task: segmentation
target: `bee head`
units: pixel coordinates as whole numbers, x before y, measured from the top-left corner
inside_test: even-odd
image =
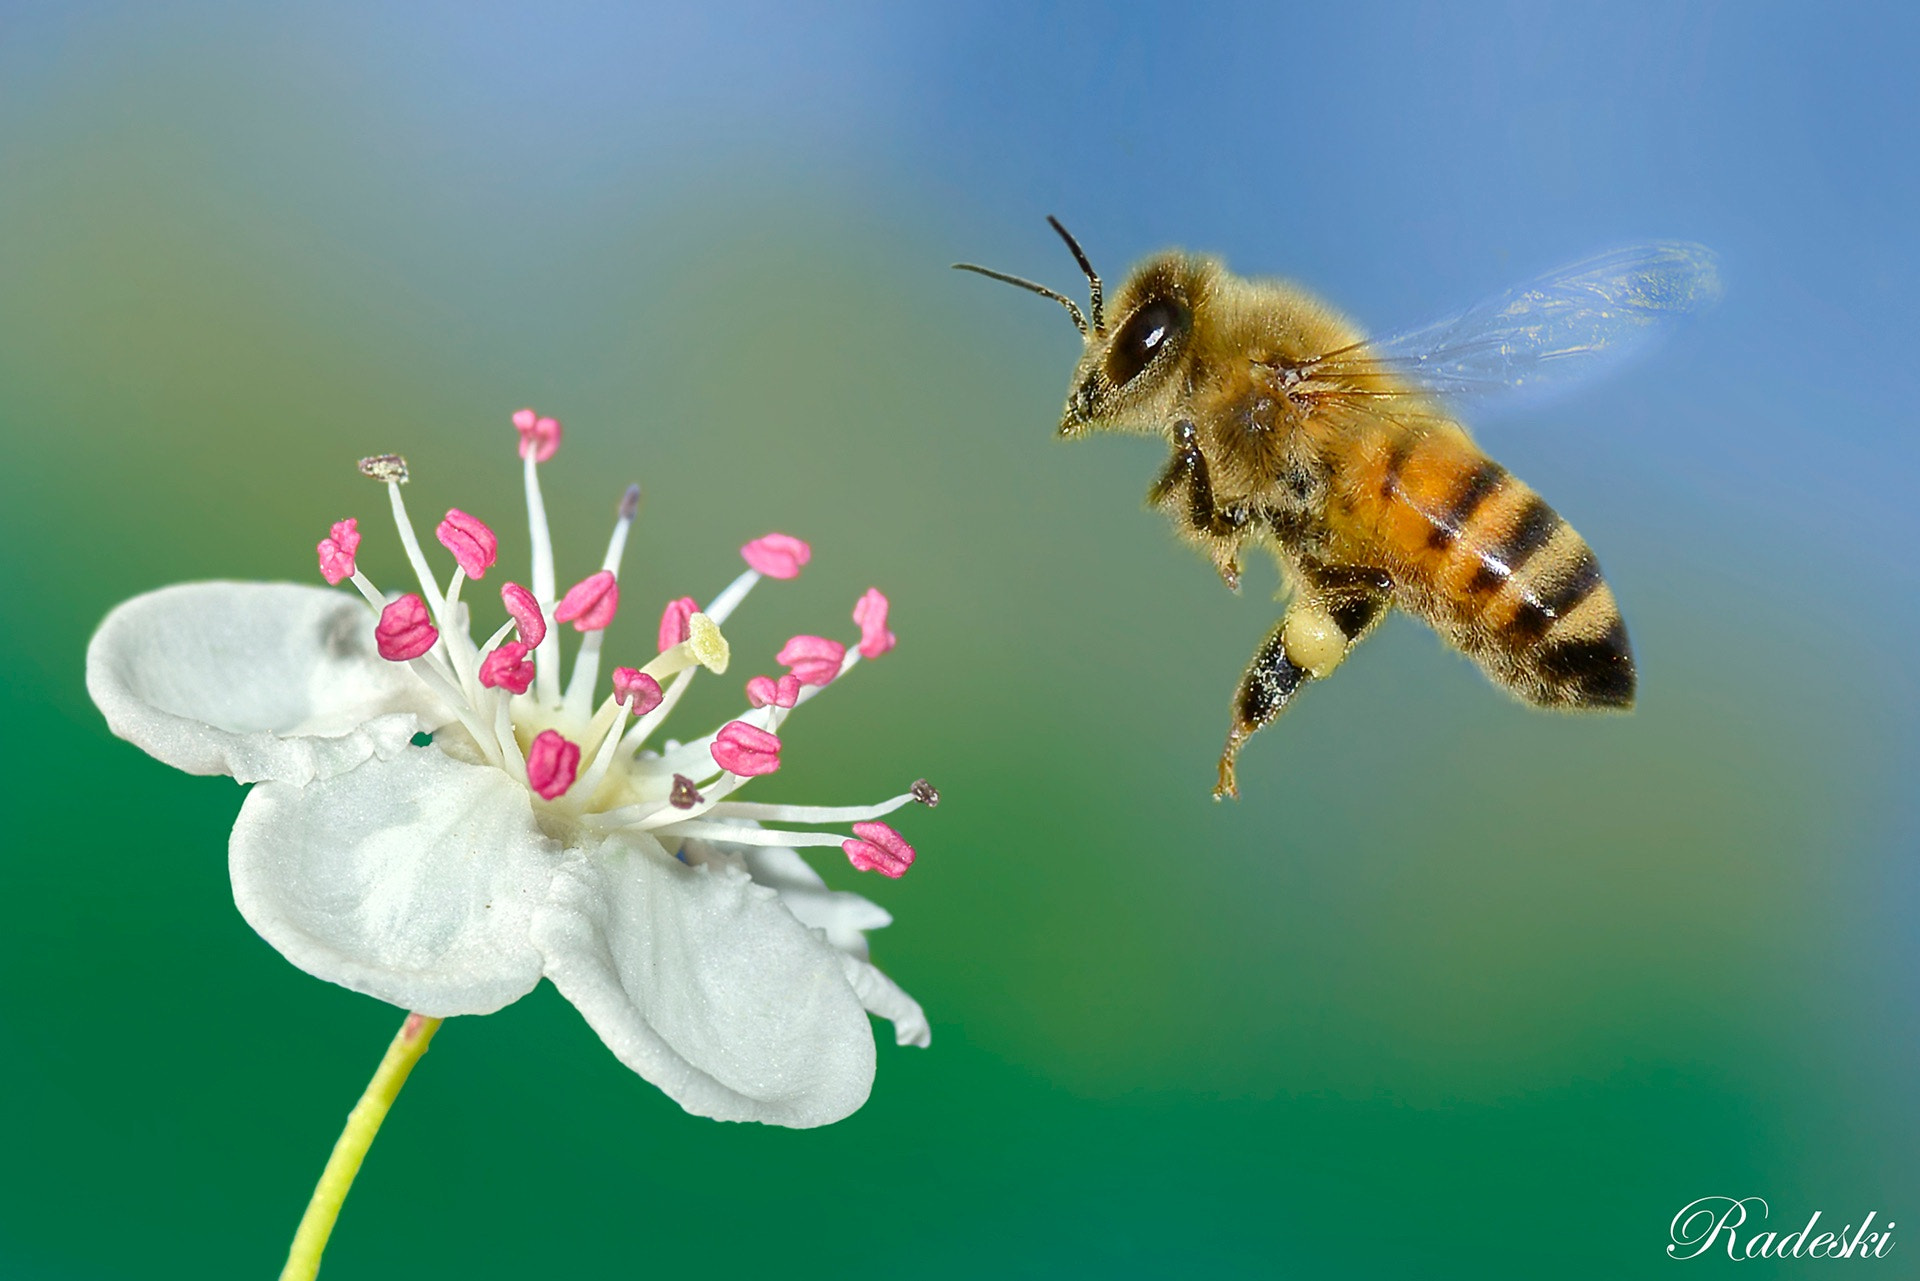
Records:
[[[1089,282],[1091,323],[1075,301],[1034,282],[970,264],[954,264],[957,269],[972,271],[1050,298],[1064,305],[1084,340],[1084,349],[1072,381],[1059,429],[1060,436],[1075,437],[1093,430],[1160,431],[1168,420],[1179,391],[1178,370],[1184,365],[1193,323],[1193,300],[1211,264],[1177,253],[1162,254],[1138,267],[1122,288],[1114,313],[1122,319],[1110,329],[1106,323],[1102,282],[1083,250],[1057,219],[1049,216],[1048,222],[1062,238]]]
[[[1205,288],[1208,263],[1172,251],[1148,260],[1133,272],[1119,292],[1113,308],[1114,324],[1090,332],[1074,374],[1058,432],[1071,438],[1095,430],[1161,432],[1176,413],[1190,354],[1196,301]]]

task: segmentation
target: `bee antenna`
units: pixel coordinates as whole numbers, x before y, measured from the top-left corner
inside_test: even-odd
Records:
[[[969,263],[954,263],[953,269],[968,271],[1031,291],[1060,303],[1066,308],[1078,330],[1084,338],[1090,333],[1087,322],[1079,306],[1072,300],[1048,288],[1028,280]],[[1097,308],[1098,296],[1096,291],[1095,298]]]
[[[1104,333],[1103,302],[1103,286],[1100,278],[1091,265],[1089,259],[1073,236],[1069,233],[1056,217],[1049,215],[1047,221],[1066,244],[1089,282],[1093,330],[1097,333]]]

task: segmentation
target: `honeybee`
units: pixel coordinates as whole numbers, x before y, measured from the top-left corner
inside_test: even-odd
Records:
[[[1423,620],[1498,683],[1532,705],[1573,710],[1627,709],[1635,698],[1636,674],[1627,629],[1587,542],[1536,493],[1480,450],[1451,411],[1474,396],[1552,384],[1592,371],[1719,293],[1714,258],[1697,244],[1660,243],[1615,251],[1544,276],[1435,324],[1372,340],[1323,301],[1291,283],[1235,277],[1213,258],[1172,250],[1147,259],[1126,280],[1107,315],[1101,280],[1074,237],[1049,217],[1090,284],[1090,311],[1043,285],[971,264],[954,265],[1062,302],[1085,339],[1058,431],[1068,439],[1106,430],[1162,434],[1172,453],[1147,498],[1170,516],[1177,533],[1207,554],[1227,587],[1238,590],[1243,549],[1263,544],[1276,556],[1290,597],[1282,618],[1258,648],[1237,687],[1213,796],[1237,798],[1236,759],[1251,736],[1279,716],[1308,682],[1326,678],[1394,605]]]

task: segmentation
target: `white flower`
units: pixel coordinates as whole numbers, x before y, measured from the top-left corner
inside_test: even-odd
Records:
[[[854,608],[862,639],[851,649],[819,637],[795,637],[781,653],[792,672],[748,682],[749,711],[699,740],[644,749],[700,667],[724,672],[730,655],[719,627],[762,576],[793,578],[810,553],[800,540],[772,534],[742,548],[750,568],[700,611],[689,598],[666,607],[657,657],[613,674],[613,695],[594,700],[604,629],[619,605],[619,567],[639,495],[630,488],[599,572],[559,594],[536,467],[558,446],[559,423],[518,413],[533,550],[532,588],[502,587],[507,623],[476,645],[461,592],[493,565],[496,539],[482,521],[453,509],[435,532],[459,564],[443,587],[432,574],[400,498],[407,467],[394,455],[362,461],[362,471],[383,482],[420,592],[388,599],[355,567],[358,523],[343,520],[317,548],[324,577],[354,584],[360,597],[314,586],[217,582],[176,585],[126,601],[106,618],[88,648],[87,687],[116,733],[174,767],[253,783],[232,833],[229,867],[240,912],[267,941],[306,972],[428,1016],[491,1013],[550,978],[620,1059],[696,1115],[805,1127],[832,1122],[859,1108],[870,1090],[875,1054],[867,1012],[892,1020],[899,1044],[929,1043],[921,1007],[869,962],[864,932],[890,923],[888,914],[861,896],[830,890],[794,847],[840,844],[854,865],[900,876],[914,852],[880,817],[906,804],[938,802],[924,782],[880,805],[837,808],[746,804],[729,798],[749,777],[779,768],[781,722],[858,662],[890,649],[885,598],[872,591]],[[570,679],[561,684],[560,625],[582,632]],[[855,835],[775,829],[761,824],[852,824]]]

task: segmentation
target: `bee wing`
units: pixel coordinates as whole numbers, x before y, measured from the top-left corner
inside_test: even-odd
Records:
[[[1712,304],[1721,292],[1714,254],[1698,244],[1656,243],[1616,250],[1548,274],[1445,319],[1328,354],[1301,371],[1307,375],[1379,373],[1416,390],[1454,402],[1513,392],[1540,392],[1566,387],[1618,362],[1674,326],[1681,318]]]

